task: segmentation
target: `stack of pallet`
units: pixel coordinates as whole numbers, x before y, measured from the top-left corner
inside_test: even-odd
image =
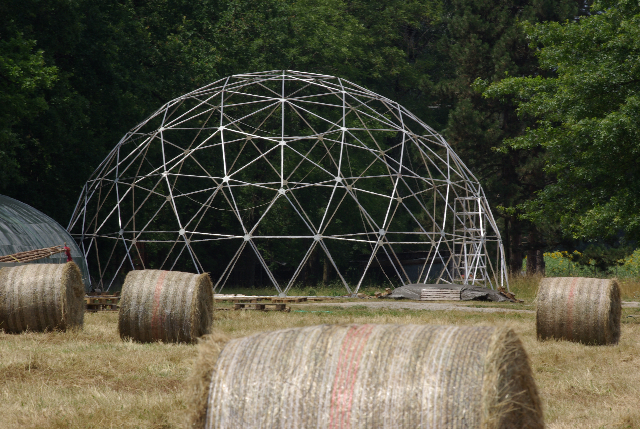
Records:
[[[426,288],[421,290],[420,301],[461,301],[461,289],[439,288]]]
[[[234,310],[248,310],[271,311],[282,311],[289,312],[291,307],[287,307],[286,304],[280,303],[262,303],[240,302],[235,302],[234,305]]]
[[[118,311],[119,309],[120,295],[110,295],[102,294],[100,295],[89,295],[85,297],[86,307],[86,311],[90,312],[105,311]]]
[[[280,311],[289,312],[290,308],[285,304],[292,303],[298,303],[307,301],[309,299],[305,297],[294,297],[250,296],[226,295],[217,295],[213,298],[215,302],[230,302],[234,304],[234,310],[243,310]]]

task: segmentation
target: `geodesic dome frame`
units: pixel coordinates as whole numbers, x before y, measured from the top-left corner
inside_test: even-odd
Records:
[[[368,277],[386,280],[395,285],[419,282],[499,285],[508,288],[504,252],[499,232],[479,182],[460,160],[444,138],[399,104],[340,78],[296,71],[273,71],[230,76],[172,100],[124,136],[86,182],[69,225],[92,268],[94,282],[106,290],[123,270],[144,268],[179,269],[211,272],[217,292],[222,289],[236,271],[257,269],[283,296],[320,257],[350,293],[356,293]]]

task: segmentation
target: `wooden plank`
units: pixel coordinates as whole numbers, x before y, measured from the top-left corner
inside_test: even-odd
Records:
[[[110,312],[116,312],[120,310],[117,308],[112,309],[110,308],[87,308],[86,311],[89,312],[94,313],[99,311],[101,312],[105,311]]]
[[[93,296],[89,297],[85,297],[85,300],[86,304],[105,305],[107,305],[118,304],[120,300],[120,297],[110,296],[112,297],[98,297]]]
[[[106,295],[99,295],[92,294],[85,296],[85,308],[87,312],[110,311],[119,311],[119,302],[121,297],[119,295],[114,295],[110,294]]]
[[[267,300],[267,298],[259,297],[229,297],[227,298],[214,298],[215,303],[216,302],[222,302],[243,303],[253,303],[260,302],[266,300]]]
[[[119,311],[119,309],[117,305],[106,305],[89,304],[85,307],[87,312],[110,311]]]
[[[252,296],[224,294],[214,294],[214,302],[250,302],[250,303],[266,301],[270,301],[274,303],[293,303],[311,301],[323,301],[328,298],[316,297],[301,297],[297,296],[289,297],[267,296]]]
[[[448,300],[461,301],[461,290],[443,289],[434,289],[430,288],[421,290],[420,301],[435,301]]]
[[[306,297],[276,297],[271,299],[271,302],[276,303],[296,303],[308,301]]]
[[[291,311],[285,304],[277,303],[279,304],[267,303],[262,304],[256,303],[234,303],[234,310],[245,310],[268,311]]]

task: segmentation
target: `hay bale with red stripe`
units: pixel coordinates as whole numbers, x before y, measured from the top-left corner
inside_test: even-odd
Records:
[[[281,427],[305,429],[312,428],[484,428],[544,428],[541,404],[526,352],[516,334],[508,328],[414,325],[368,325],[325,325],[268,332],[228,341],[223,347],[220,337],[202,343],[191,381],[196,390],[192,406],[190,428],[260,428]]]
[[[18,333],[28,331],[44,332],[54,330],[64,331],[81,328],[83,324],[85,305],[85,292],[80,269],[73,261],[63,264],[27,264],[0,269],[0,329],[4,329],[5,333]]]
[[[568,277],[557,277],[555,278],[545,278],[541,280],[537,298],[537,311],[536,318],[537,336],[539,340],[552,339],[573,341],[594,345],[602,345],[617,344],[620,336],[621,301],[619,285],[615,280],[606,279]]]
[[[208,274],[196,274],[172,271],[152,270],[134,270],[127,275],[121,294],[118,328],[121,338],[142,342],[195,342],[197,338],[210,332],[213,312],[213,287]]]

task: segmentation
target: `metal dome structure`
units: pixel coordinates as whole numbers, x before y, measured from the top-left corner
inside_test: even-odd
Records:
[[[107,288],[122,271],[140,268],[179,269],[210,273],[218,291],[228,282],[234,272],[257,269],[279,294],[284,296],[306,270],[320,257],[349,293],[356,293],[367,278],[379,278],[396,285],[412,283],[451,283],[508,286],[504,253],[499,232],[479,182],[456,155],[444,138],[399,104],[348,81],[332,76],[292,71],[273,71],[235,75],[215,82],[168,102],[122,138],[85,184],[68,228],[83,250],[95,277]]]

